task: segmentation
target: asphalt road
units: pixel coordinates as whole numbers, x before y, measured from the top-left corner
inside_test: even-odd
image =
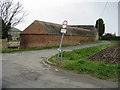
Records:
[[[57,49],[46,49],[48,50],[30,51],[21,52],[13,53],[7,53],[2,55],[2,87],[5,88],[116,88],[118,87],[118,83],[116,82],[112,82],[95,78],[88,75],[82,74],[78,74],[68,71],[63,70],[50,65],[45,62],[47,58],[57,53]],[[68,47],[62,48],[66,51],[70,51],[76,49],[82,48],[99,45],[105,43],[109,43],[107,42],[103,42],[98,44],[94,44],[79,46]]]

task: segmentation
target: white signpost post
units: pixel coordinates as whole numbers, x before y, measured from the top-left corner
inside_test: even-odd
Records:
[[[60,43],[60,47],[58,49],[58,58],[60,58],[60,56],[62,60],[62,54],[63,49],[62,51],[62,45],[64,34],[65,34],[67,30],[67,26],[68,22],[65,20],[62,24],[62,26],[61,31],[62,35]]]

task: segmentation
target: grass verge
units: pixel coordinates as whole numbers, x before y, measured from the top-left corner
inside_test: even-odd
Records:
[[[88,57],[93,54],[102,50],[115,44],[117,43],[112,41],[110,44],[106,44],[98,46],[91,47],[80,49],[75,50],[71,51],[63,52],[63,59],[61,60],[57,60],[57,55],[53,56],[48,60],[53,63],[54,63],[59,67],[70,70],[74,71],[78,73],[90,74],[91,75],[97,77],[101,79],[104,79],[114,81],[118,81],[118,72],[120,71],[120,67],[116,64],[105,64],[105,63],[101,61],[102,62],[95,61],[91,61],[87,60]]]
[[[41,47],[37,48],[37,47],[25,49],[14,49],[10,48],[4,49],[1,50],[3,54],[4,53],[9,53],[16,52],[27,51],[40,50],[46,49],[59,48],[59,46],[49,46],[45,47]],[[94,42],[84,43],[79,44],[65,45],[61,46],[64,47],[75,46],[80,45],[84,45],[91,44],[100,43],[102,41],[98,41]]]

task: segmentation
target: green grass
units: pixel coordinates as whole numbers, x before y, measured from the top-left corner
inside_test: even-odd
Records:
[[[9,53],[16,52],[27,51],[40,50],[46,49],[59,48],[59,46],[48,46],[44,47],[37,47],[24,49],[15,49],[9,48],[0,50],[3,52],[1,53]],[[96,41],[96,42],[82,43],[78,44],[64,45],[62,47],[75,46],[80,45],[84,45],[91,44],[100,43],[102,41]]]
[[[91,47],[75,50],[71,51],[63,52],[63,60],[57,60],[57,55],[54,56],[49,59],[49,61],[54,63],[58,66],[62,68],[74,71],[78,73],[82,73],[89,74],[93,76],[97,77],[101,79],[106,79],[114,81],[117,81],[118,77],[118,70],[120,70],[120,66],[119,68],[117,64],[105,64],[105,63],[101,61],[102,62],[94,61],[90,61],[86,59],[91,55],[104,49],[117,43],[115,42],[110,43],[112,44],[106,44],[98,46]]]
[[[5,49],[2,49],[2,53],[9,53],[16,52],[27,51],[40,50],[45,49],[49,49],[53,47],[42,47],[38,48],[34,47],[36,48],[32,48],[22,49],[13,49],[9,48]]]

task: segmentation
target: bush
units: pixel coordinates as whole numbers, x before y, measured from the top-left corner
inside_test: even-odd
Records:
[[[120,40],[120,36],[102,36],[98,38],[101,40]]]

